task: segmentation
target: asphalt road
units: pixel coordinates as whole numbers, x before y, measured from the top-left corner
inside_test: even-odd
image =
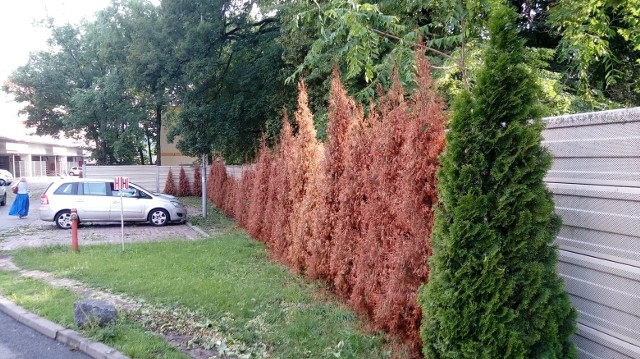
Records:
[[[0,352],[0,358],[5,359],[89,359],[90,357],[83,353],[72,350],[64,345],[27,327],[0,311]]]
[[[90,357],[83,353],[74,351],[62,344],[16,321],[12,318],[0,311],[0,358],[5,359],[84,359]],[[7,185],[7,205],[0,207],[0,230],[28,224],[35,222],[40,222],[38,215],[39,199],[41,192],[45,189],[48,184],[42,183],[32,183],[30,187],[31,196],[30,201],[30,209],[29,216],[24,219],[7,215],[16,195],[12,193]]]

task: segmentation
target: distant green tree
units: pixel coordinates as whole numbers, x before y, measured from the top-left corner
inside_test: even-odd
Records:
[[[611,107],[640,105],[640,0],[619,1],[615,0],[557,0],[551,9],[548,24],[557,30],[561,39],[558,49],[559,57],[570,65],[565,74],[565,80],[575,87],[578,93],[589,101],[594,108],[601,109]]]
[[[94,23],[86,22],[77,27],[71,25],[55,26],[51,19],[48,24],[51,34],[49,41],[50,49],[32,54],[27,64],[17,69],[3,87],[4,91],[12,94],[18,102],[25,102],[21,112],[27,115],[26,126],[35,128],[37,134],[55,136],[64,135],[86,139],[93,149],[92,157],[96,158],[100,164],[137,163],[143,147],[144,135],[140,123],[146,116],[143,110],[136,105],[138,98],[129,89],[127,78],[124,70],[126,58],[125,47],[120,36],[114,32],[107,18],[99,16]]]
[[[219,152],[230,162],[242,162],[251,157],[263,131],[270,135],[279,130],[279,119],[282,108],[295,102],[295,87],[285,85],[281,45],[275,41],[281,31],[278,14],[271,2],[225,0],[209,1],[196,0],[164,1],[157,7],[147,0],[114,0],[106,8],[96,13],[95,21],[86,21],[79,25],[49,26],[52,32],[49,50],[33,54],[28,64],[16,70],[3,89],[25,104],[22,112],[28,115],[27,125],[36,128],[36,133],[57,136],[63,134],[86,138],[100,164],[152,163],[154,154],[160,154],[160,132],[163,127],[168,130],[168,139],[177,141],[177,146],[184,154],[197,156]],[[262,12],[254,11],[259,2]],[[160,156],[156,156],[156,164],[160,164]]]
[[[432,75],[442,96],[449,105],[461,90],[468,90],[475,82],[477,70],[482,62],[481,53],[487,42],[486,31],[487,13],[490,1],[486,0],[397,0],[326,0],[310,2],[304,1],[293,2],[282,7],[283,26],[279,41],[285,49],[283,57],[291,74],[286,80],[293,82],[301,75],[309,87],[310,105],[314,111],[316,123],[321,135],[327,118],[323,111],[328,91],[330,74],[334,65],[339,65],[347,92],[365,104],[375,98],[376,86],[389,86],[392,71],[396,70],[404,86],[410,90],[415,86],[413,75],[414,64],[412,54],[415,46],[425,51],[432,65]],[[529,63],[544,91],[545,116],[587,110],[594,107],[582,100],[566,80],[567,65],[559,62],[554,53],[562,36],[552,29],[547,21],[550,9],[557,0],[508,0],[518,11],[518,31],[527,40],[526,45],[537,50],[528,54],[534,58]]]
[[[430,260],[429,282],[422,290],[419,300],[423,309],[422,337],[424,355],[431,359],[446,358],[574,358],[577,352],[569,338],[575,328],[575,315],[557,272],[557,250],[553,243],[561,222],[555,213],[551,196],[542,180],[551,163],[550,154],[540,145],[542,126],[538,102],[539,90],[527,66],[523,40],[517,35],[515,10],[501,4],[495,4],[489,20],[488,47],[484,53],[484,63],[479,71],[476,84],[471,92],[463,92],[455,102],[439,177],[439,205],[431,241],[433,255]]]
[[[239,2],[229,0],[211,1],[191,0],[182,2],[162,1],[162,14],[166,26],[175,29],[171,33],[171,40],[178,49],[175,54],[179,67],[176,89],[180,107],[168,135],[170,140],[176,140],[177,149],[188,155],[197,156],[217,151],[223,154],[227,162],[242,162],[253,156],[266,122],[278,118],[284,105],[295,100],[294,86],[285,86],[281,47],[275,40],[280,30],[278,16],[254,15],[251,10],[256,1]]]
[[[465,48],[470,41],[479,37],[484,27],[487,0],[453,1],[424,1],[408,0],[394,1],[378,0],[368,1],[328,0],[311,4],[304,2],[292,6],[296,11],[289,16],[290,20],[284,28],[282,41],[290,54],[288,58],[299,64],[289,81],[301,75],[308,77],[328,77],[334,63],[340,64],[344,80],[359,99],[374,98],[376,84],[380,82],[390,84],[392,69],[396,69],[403,83],[411,84],[414,67],[413,49],[420,40],[426,40],[421,46],[428,55],[434,56],[432,63],[459,66],[462,70],[463,79],[466,83],[464,50],[453,54],[454,49]],[[300,30],[306,35],[300,36]]]
[[[122,40],[126,50],[126,64],[125,69],[129,88],[137,95],[137,106],[145,111],[147,117],[140,123],[145,135],[149,163],[153,163],[153,154],[160,154],[161,131],[165,110],[176,103],[175,92],[175,79],[178,75],[178,65],[175,56],[175,46],[171,46],[171,28],[166,27],[158,7],[145,0],[112,0],[111,4],[107,9],[103,10],[104,16],[108,16],[113,27],[120,30]],[[161,156],[155,156],[157,165],[161,165]]]

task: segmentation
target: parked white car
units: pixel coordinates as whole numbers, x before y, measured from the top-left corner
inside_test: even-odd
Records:
[[[71,209],[76,208],[79,222],[121,222],[121,207],[124,221],[129,222],[146,222],[155,226],[163,226],[170,222],[185,223],[187,215],[187,208],[175,196],[153,193],[137,185],[130,183],[128,189],[122,190],[122,197],[119,191],[114,189],[113,179],[74,178],[68,177],[57,180],[49,185],[41,196],[39,211],[40,219],[46,221],[54,221],[59,228],[66,229],[71,228]]]
[[[68,174],[71,176],[81,176],[83,173],[82,167],[73,167],[69,169]]]
[[[10,185],[12,183],[14,179],[13,175],[9,171],[4,169],[0,169],[0,186]]]
[[[4,186],[0,186],[0,206],[5,206],[7,201],[6,187]]]

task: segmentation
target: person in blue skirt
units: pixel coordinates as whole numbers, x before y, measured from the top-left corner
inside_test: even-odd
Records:
[[[9,215],[14,216],[19,216],[19,218],[24,218],[28,215],[29,209],[29,204],[28,185],[26,180],[23,176],[16,186],[17,190],[16,197],[10,209]]]

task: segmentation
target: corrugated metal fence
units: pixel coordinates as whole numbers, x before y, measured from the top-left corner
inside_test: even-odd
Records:
[[[100,178],[111,179],[117,176],[124,176],[129,177],[129,180],[145,188],[150,191],[157,192],[161,192],[164,188],[170,168],[177,187],[179,180],[180,166],[130,165],[132,166],[85,166],[84,176],[88,178]],[[183,166],[186,175],[189,180],[190,184],[193,184],[194,167],[188,166]]]
[[[179,180],[180,167],[184,168],[187,177],[191,185],[193,185],[194,171],[194,167],[190,166],[164,166],[142,165],[131,165],[129,166],[85,166],[84,176],[88,178],[112,179],[117,176],[124,176],[129,177],[129,180],[151,191],[158,192],[162,192],[164,188],[168,174],[170,168],[177,187]],[[240,178],[243,170],[247,166],[238,166],[230,165],[226,167],[228,175],[238,179]],[[210,168],[207,167],[207,174]]]
[[[640,108],[629,109],[547,118],[543,144],[549,148],[554,157],[554,163],[546,178],[547,184],[553,194],[557,213],[563,217],[563,226],[557,240],[560,250],[559,272],[564,279],[573,304],[578,311],[578,331],[575,338],[580,358],[640,358]]]
[[[640,359],[640,108],[628,109],[546,118],[547,129],[543,133],[544,143],[554,155],[554,163],[546,178],[547,184],[553,194],[557,213],[561,215],[564,224],[557,239],[560,250],[559,272],[566,282],[566,288],[578,313],[578,331],[575,338],[581,358]],[[125,176],[150,190],[162,191],[170,167],[177,185],[180,166],[87,166],[85,176],[90,177],[112,178],[119,175]],[[242,166],[227,166],[228,175],[238,178],[243,170]],[[193,167],[184,167],[189,180],[193,182]]]

